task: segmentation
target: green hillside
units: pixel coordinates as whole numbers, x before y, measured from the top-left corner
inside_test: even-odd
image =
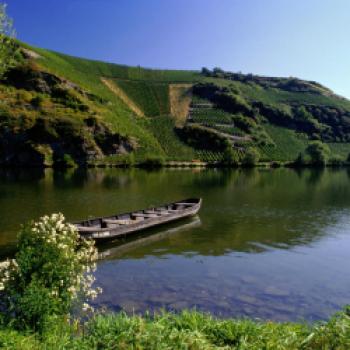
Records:
[[[294,78],[274,78],[226,72],[219,69],[196,71],[147,69],[83,59],[29,46],[20,42],[21,53],[17,66],[11,69],[0,83],[0,164],[8,165],[65,166],[76,163],[83,164],[103,163],[104,158],[116,163],[131,153],[136,161],[150,157],[159,156],[169,160],[191,161],[197,159],[211,162],[222,161],[229,148],[237,161],[242,160],[249,149],[256,148],[262,161],[291,161],[304,151],[310,141],[317,140],[329,144],[332,154],[346,158],[350,150],[350,101],[335,95],[328,89],[315,82],[309,82]]]

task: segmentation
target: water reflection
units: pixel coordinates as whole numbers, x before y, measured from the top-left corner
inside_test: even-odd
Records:
[[[137,235],[121,238],[112,242],[107,243],[98,247],[100,260],[109,259],[116,259],[137,248],[143,247],[153,243],[158,242],[170,237],[174,239],[175,234],[184,233],[190,229],[201,225],[200,217],[196,216],[195,217],[179,221],[172,224],[162,225],[162,226],[147,230]],[[160,253],[160,250],[156,251]]]

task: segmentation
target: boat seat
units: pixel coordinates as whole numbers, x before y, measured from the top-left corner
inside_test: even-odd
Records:
[[[185,209],[185,206],[183,205],[176,204],[175,207],[176,209],[174,210],[181,210]]]
[[[135,213],[130,215],[133,217],[134,217],[138,218],[136,217],[151,218],[155,218],[159,216],[157,214],[153,214],[139,213]]]
[[[111,224],[124,225],[128,225],[132,223],[132,220],[122,219],[103,219],[103,222],[107,224]]]
[[[169,211],[168,210],[160,210],[162,211],[157,211],[158,215],[162,215],[160,216],[165,215],[169,214]]]
[[[101,226],[85,226],[75,225],[79,232],[83,232],[88,233],[97,232],[95,231],[101,230]]]
[[[179,202],[177,203],[175,203],[175,205],[180,206],[192,206],[193,204],[193,203]]]

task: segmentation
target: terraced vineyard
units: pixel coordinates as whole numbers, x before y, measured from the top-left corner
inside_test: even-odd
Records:
[[[151,119],[145,122],[149,130],[151,130],[154,135],[158,140],[161,147],[169,160],[175,160],[180,161],[191,160],[195,157],[195,153],[193,149],[182,142],[180,140],[176,134],[174,120],[169,116],[159,116]]]
[[[196,159],[203,160],[201,161],[208,162],[218,162],[222,160],[223,158],[223,157],[222,153],[209,151],[205,150],[197,150],[196,152],[195,150],[195,155]]]
[[[124,80],[116,79],[115,82],[128,96],[143,112],[147,116],[152,117],[170,113],[169,100],[169,85],[166,83],[156,83],[152,82],[140,81]]]
[[[224,111],[218,109],[212,108],[194,107],[197,105],[193,105],[189,120],[195,122],[195,123],[208,124],[232,124],[232,115]]]
[[[307,140],[305,136],[298,134],[292,130],[280,127],[269,125],[265,125],[266,130],[274,142],[276,146],[268,145],[259,147],[263,161],[277,160],[278,161],[292,161],[296,159],[300,152],[304,152],[307,145]]]

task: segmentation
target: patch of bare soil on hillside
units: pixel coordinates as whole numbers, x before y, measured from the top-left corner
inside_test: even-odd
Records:
[[[192,99],[192,84],[169,84],[169,90],[170,110],[171,114],[175,119],[176,126],[181,127],[185,125],[189,110]]]

